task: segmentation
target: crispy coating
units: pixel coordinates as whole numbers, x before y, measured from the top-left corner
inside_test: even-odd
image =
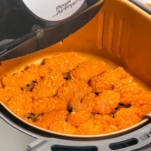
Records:
[[[21,93],[17,95],[10,98],[6,104],[7,105],[9,109],[22,118],[26,118],[24,117],[29,114],[31,111],[33,103],[32,100],[32,95],[29,91],[28,93]]]
[[[55,71],[53,71],[48,74],[36,84],[32,91],[32,92],[36,94],[36,96],[40,98],[47,97],[51,97],[55,95],[56,95],[57,91],[57,90],[65,81],[61,72]]]
[[[137,96],[138,95],[143,92],[143,90],[138,84],[134,82],[132,82],[125,84],[120,86],[120,87],[115,88],[115,91],[119,93],[121,97],[120,99],[120,103],[124,104],[125,105],[130,105],[133,100],[135,100],[135,99]]]
[[[70,74],[71,78],[76,78],[82,81],[87,82],[93,77],[102,73],[106,71],[107,69],[106,64],[102,61],[88,60],[90,61],[87,61],[81,64],[76,68],[71,71]]]
[[[42,116],[40,116],[35,124],[43,128],[47,129],[51,128],[49,127],[56,122],[62,121],[66,121],[68,112],[67,110],[53,110],[47,113]]]
[[[4,86],[21,87],[26,87],[26,85],[32,83],[30,82],[35,81],[39,79],[38,71],[39,67],[38,65],[32,64],[27,68],[27,69],[11,75],[6,75],[6,76],[2,78],[2,83]]]
[[[69,123],[70,122],[62,121],[58,121],[54,122],[54,123],[50,125],[49,130],[61,133],[68,134],[75,134],[76,132],[76,128]]]
[[[92,119],[89,120],[80,125],[77,129],[76,134],[79,135],[92,135],[99,134],[103,134],[104,132],[105,127],[104,124],[100,123],[96,120]]]
[[[75,100],[75,99],[70,101],[69,108],[70,108],[74,111],[76,112],[81,111],[85,111],[92,112],[92,110],[94,106],[94,99],[96,95],[94,93],[90,93],[85,96],[80,100]]]
[[[99,115],[99,116],[92,118],[80,125],[77,129],[77,130],[76,134],[83,135],[87,135],[102,134],[116,131],[119,129],[117,128],[113,118],[112,118],[108,116],[103,116]]]
[[[142,113],[144,114],[142,115],[149,113],[151,110],[151,92],[147,92],[145,91],[141,93],[140,93],[134,97],[133,101],[131,101],[131,105],[134,107],[140,108]]]
[[[87,84],[83,82],[76,79],[72,79],[70,80],[69,80],[62,86],[58,89],[58,94],[57,92],[58,97],[61,97],[64,98],[69,104],[71,100],[81,100],[81,98],[92,91],[91,87]]]
[[[96,114],[94,117],[94,119],[100,122],[105,125],[106,125],[104,131],[104,133],[108,133],[113,132],[118,130],[117,125],[117,124],[114,118],[109,115],[102,115]]]
[[[69,72],[70,71],[76,67],[80,64],[84,62],[85,60],[85,59],[76,53],[72,52],[66,52],[68,53],[63,53],[53,56],[54,57],[44,59],[44,65],[48,67],[47,68],[54,70],[54,69],[59,71],[63,73]]]
[[[120,130],[126,128],[130,127],[130,126],[134,125],[142,120],[142,114],[141,110],[135,107],[131,107],[129,108],[122,108],[117,111],[114,116],[117,124],[117,126]]]
[[[20,73],[16,73],[12,75],[6,75],[6,76],[2,78],[1,83],[2,81],[2,85],[12,87],[25,87],[27,83],[25,83],[27,82],[23,80],[22,76],[22,72],[18,72]]]
[[[57,97],[52,97],[50,98],[46,97],[44,98],[35,98],[33,101],[33,106],[31,112],[32,113],[36,114],[34,115],[39,115],[44,114],[53,110],[66,110],[67,108],[67,103],[66,101],[61,99]]]
[[[74,125],[72,126],[77,127],[81,124],[85,122],[89,119],[90,119],[91,115],[92,117],[91,112],[86,111],[82,110],[83,111],[75,112],[71,112],[68,116],[68,122],[72,124],[70,125]]]
[[[112,90],[107,90],[109,91],[105,91],[101,94],[97,96],[94,100],[95,106],[94,104],[93,111],[95,113],[99,113],[103,115],[107,114],[111,114],[110,113],[115,111],[115,109],[118,105],[118,104],[120,101],[120,97],[119,93],[116,92]]]
[[[151,109],[151,92],[145,91],[136,83],[131,75],[126,72],[123,68],[119,67],[114,70],[107,70],[107,67],[105,63],[101,61],[92,60],[86,61],[87,60],[76,53],[72,52],[70,53],[62,53],[53,57],[44,59],[43,64],[32,64],[19,72],[11,75],[7,75],[1,79],[0,97],[0,101],[3,101],[7,105],[10,110],[23,119],[35,125],[48,130],[61,133],[70,134],[88,135],[93,134],[101,134],[113,132],[129,127],[141,121],[144,114],[148,113]]]
[[[127,73],[126,72],[123,68],[119,67],[114,70],[109,70],[106,72],[100,75],[93,77],[90,81],[90,85],[92,88],[94,92],[102,93],[105,90],[113,90],[115,86],[116,84],[117,86],[117,87],[122,84],[121,81],[121,80],[127,78],[127,77],[130,79],[126,80],[130,82],[132,79],[132,77]],[[124,84],[124,81],[123,82]]]
[[[4,102],[5,103],[12,97],[21,93],[22,92],[20,88],[18,87],[12,87],[6,86],[5,88],[1,88],[0,91],[0,101]]]

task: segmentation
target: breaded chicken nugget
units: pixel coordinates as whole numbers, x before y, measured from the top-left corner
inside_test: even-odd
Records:
[[[22,92],[20,88],[18,87],[11,87],[7,86],[5,87],[0,89],[0,101],[4,102],[5,103],[12,97],[18,95]]]
[[[47,97],[51,97],[57,93],[57,90],[65,81],[61,72],[55,71],[53,71],[48,74],[36,84],[32,91],[37,97],[42,98]]]
[[[82,110],[84,111],[75,112],[71,112],[68,116],[68,122],[72,124],[70,125],[74,125],[72,126],[77,127],[81,124],[85,122],[89,119],[90,119],[92,115],[91,116],[91,112],[86,111]]]
[[[13,86],[18,87],[22,88],[20,87],[25,87],[26,85],[31,83],[33,81],[38,81],[36,80],[40,79],[40,77],[38,73],[39,67],[39,65],[33,64],[31,64],[27,69],[11,75],[8,75],[2,78],[2,84],[5,86]]]
[[[67,134],[75,134],[76,132],[76,128],[69,123],[70,122],[62,121],[57,121],[53,123],[52,123],[49,128],[49,130],[60,133]]]
[[[120,104],[121,103],[125,105],[130,105],[133,100],[135,100],[135,97],[144,91],[137,83],[133,82],[132,82],[130,83],[129,83],[122,85],[119,87],[115,87],[115,91],[119,93],[121,98],[120,100]]]
[[[69,72],[70,71],[76,67],[80,64],[84,62],[85,60],[85,59],[76,53],[72,52],[69,52],[65,53],[61,53],[58,55],[52,56],[54,57],[44,59],[44,66],[47,66],[48,69],[57,70],[63,73]]]
[[[111,114],[110,113],[115,111],[115,109],[118,105],[120,101],[120,97],[119,93],[116,92],[112,90],[109,90],[105,91],[101,94],[94,98],[94,102],[95,104],[93,108],[93,112],[95,113],[99,113],[103,115],[107,114]]]
[[[88,94],[85,96],[80,100],[75,100],[75,99],[70,101],[69,108],[70,108],[74,111],[78,112],[79,111],[83,111],[84,110],[85,111],[92,112],[92,110],[94,106],[94,99],[96,95],[93,93],[89,93],[91,94]]]
[[[62,121],[66,121],[68,112],[67,110],[53,110],[47,113],[42,116],[40,116],[37,120],[37,122],[35,122],[35,125],[39,126],[45,129],[49,129],[51,125],[55,123],[56,122]]]
[[[102,134],[116,131],[119,129],[112,123],[111,125],[110,122],[104,120],[105,118],[109,118],[107,117],[103,117],[102,115],[102,118],[100,114],[99,116],[101,117],[96,117],[96,119],[94,118],[90,119],[82,124],[77,128],[77,130],[76,134],[83,135],[89,135]],[[113,122],[113,119],[112,120]]]
[[[128,108],[122,108],[120,109],[116,112],[114,117],[116,121],[117,125],[117,126],[120,130],[126,128],[130,127],[131,126],[136,124],[142,120],[142,114],[141,109],[139,109],[135,107],[132,107]]]
[[[135,95],[132,101],[131,100],[131,105],[134,107],[136,107],[142,110],[140,111],[144,114],[146,114],[151,111],[151,92],[145,92],[145,91],[141,93],[136,96]]]
[[[76,68],[71,71],[70,74],[71,78],[76,78],[82,81],[87,82],[93,77],[102,73],[106,71],[107,69],[106,64],[102,61],[91,60],[87,61],[81,64]]]
[[[126,72],[123,68],[119,67],[114,70],[109,70],[106,72],[100,75],[93,77],[90,81],[90,85],[92,88],[94,92],[102,93],[105,90],[113,90],[116,84],[117,86],[121,84],[121,80],[126,78],[129,77],[129,81],[133,80],[132,79],[132,77],[127,73]],[[124,84],[124,81],[123,82]]]
[[[105,125],[103,124],[102,124],[96,120],[92,119],[89,119],[89,120],[81,124],[77,129],[76,134],[79,135],[92,135],[99,134],[103,134],[105,129]]]
[[[37,98],[33,100],[33,106],[31,112],[35,114],[33,115],[39,115],[44,114],[53,110],[66,110],[67,108],[67,104],[65,100],[61,100],[60,98],[56,97],[49,98],[45,97],[46,98]]]
[[[57,92],[58,97],[63,98],[69,103],[72,100],[81,100],[81,98],[87,94],[89,94],[92,90],[90,86],[87,86],[89,85],[85,83],[76,79],[73,80],[72,78],[71,80],[69,80],[63,85],[58,89],[58,94]]]
[[[24,117],[29,114],[31,111],[33,105],[32,98],[32,94],[29,92],[25,92],[27,93],[21,93],[17,95],[10,98],[6,104],[11,111],[14,112],[14,113],[22,118],[26,118]]]
[[[26,84],[29,84],[33,81],[39,81],[41,77],[39,75],[39,71],[40,65],[36,64],[32,64],[26,68],[22,73],[22,78],[25,82],[26,80]]]
[[[96,114],[95,116],[94,114],[94,119],[100,122],[105,125],[104,132],[104,133],[108,133],[117,131],[118,130],[117,125],[115,119],[108,115],[104,115]]]
[[[17,72],[19,73],[16,73],[12,75],[7,75],[2,78],[2,84],[3,86],[16,87],[25,87],[27,83],[28,82],[24,81],[24,79],[22,77],[22,72]]]

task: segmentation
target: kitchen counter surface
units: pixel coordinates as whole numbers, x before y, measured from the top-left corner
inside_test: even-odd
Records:
[[[28,144],[35,140],[36,139],[23,133],[18,130],[17,130],[11,126],[2,119],[0,117],[0,151],[26,151],[27,149],[27,144]]]

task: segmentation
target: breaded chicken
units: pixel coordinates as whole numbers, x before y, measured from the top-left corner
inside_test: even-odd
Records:
[[[66,121],[68,112],[67,110],[53,110],[45,114],[44,115],[37,118],[37,122],[35,122],[35,125],[39,126],[45,129],[49,129],[51,125],[55,123],[56,122],[62,121]]]
[[[82,110],[78,112],[71,112],[68,116],[68,122],[72,124],[70,125],[74,125],[72,126],[77,127],[81,124],[85,122],[90,119],[92,115],[91,116],[91,112],[86,111]]]
[[[32,109],[33,104],[32,99],[32,94],[29,92],[25,92],[27,93],[21,93],[17,95],[10,98],[6,103],[6,104],[11,111],[22,118],[25,118],[27,114],[28,116],[29,112],[30,114]]]
[[[87,94],[88,94],[92,91],[91,87],[87,84],[83,82],[76,79],[73,80],[72,78],[71,80],[69,80],[61,86],[58,90],[57,96],[61,98],[64,98],[68,103],[73,100],[81,100],[81,98]]]
[[[91,78],[100,74],[106,71],[107,69],[107,68],[106,64],[102,61],[101,61],[89,60],[91,61],[87,61],[81,64],[76,68],[71,71],[70,74],[71,78],[75,79],[73,78],[75,78],[85,82],[88,82]]]
[[[77,129],[76,134],[79,135],[90,135],[103,134],[104,132],[105,126],[106,125],[102,124],[96,120],[92,119],[89,120],[80,125]]]
[[[98,96],[94,98],[94,102],[95,104],[93,108],[93,112],[95,113],[99,113],[103,115],[105,115],[110,114],[110,113],[115,111],[115,109],[118,105],[120,101],[120,97],[119,93],[116,92],[112,90],[107,90],[109,91],[104,91],[103,93],[98,95]]]
[[[59,120],[61,121],[56,121],[49,126],[49,130],[60,133],[67,134],[75,134],[76,132],[76,128],[69,123],[70,122],[63,121]]]
[[[53,110],[66,110],[67,108],[67,103],[66,101],[61,99],[57,97],[52,97],[50,98],[47,97],[43,98],[35,98],[33,101],[33,106],[31,112],[32,113],[35,115],[39,115],[44,114]]]
[[[90,85],[92,88],[94,92],[102,93],[103,91],[108,90],[113,90],[116,84],[117,86],[117,87],[121,84],[121,80],[126,78],[129,77],[129,81],[131,81],[133,78],[127,73],[126,72],[123,68],[119,67],[114,70],[109,70],[106,72],[100,75],[93,77],[90,81]]]
[[[142,114],[141,109],[135,108],[137,107],[132,107],[128,108],[122,108],[117,111],[114,116],[115,120],[116,120],[117,126],[120,130],[123,129],[127,128],[138,123],[142,120]]]
[[[26,87],[26,85],[31,83],[33,81],[38,81],[40,78],[39,73],[38,75],[39,65],[33,64],[32,64],[25,70],[21,71],[17,73],[15,73],[11,75],[6,75],[6,76],[2,78],[2,84],[5,86],[19,87],[21,88]]]
[[[28,84],[26,81],[25,82],[22,76],[24,74],[21,72],[16,73],[11,75],[10,74],[3,77],[2,80],[2,84],[3,86],[16,87],[21,87],[19,88],[24,87]]]
[[[115,120],[108,116],[109,117],[107,117],[99,115],[99,116],[92,118],[80,125],[77,129],[77,130],[76,134],[81,135],[90,135],[103,134],[116,131],[118,130],[114,121]]]
[[[85,60],[85,59],[76,53],[72,52],[68,52],[66,53],[61,53],[50,58],[48,58],[44,59],[44,66],[47,66],[48,69],[57,70],[63,73],[66,73],[70,71],[76,67],[80,64],[84,62]]]
[[[113,118],[109,115],[104,115],[96,114],[95,116],[94,114],[94,119],[98,121],[99,122],[100,122],[105,125],[104,133],[108,133],[117,131],[118,130],[117,125],[117,124],[114,118]]]
[[[51,97],[55,95],[56,95],[57,91],[57,90],[65,81],[61,72],[55,71],[53,71],[48,74],[36,84],[32,91],[36,96],[40,98],[47,97]]]
[[[115,91],[119,93],[120,95],[120,103],[126,105],[130,105],[131,103],[137,96],[138,95],[143,92],[143,90],[137,83],[133,82],[129,83],[122,85],[119,87],[115,87]]]
[[[21,90],[19,87],[11,87],[7,86],[5,87],[0,89],[0,101],[1,101],[5,103],[12,97],[15,96],[19,95],[22,91]]]
[[[134,107],[136,107],[140,109],[142,110],[140,111],[144,114],[142,115],[146,114],[151,111],[151,92],[147,92],[145,91],[141,93],[136,96],[135,95],[132,101],[131,100],[131,105]]]
[[[86,95],[80,100],[76,100],[74,99],[70,101],[69,108],[70,108],[74,111],[76,112],[81,111],[85,111],[92,112],[92,110],[94,106],[94,99],[96,95],[94,93],[90,93]]]
[[[89,60],[89,61],[76,53],[72,52],[62,53],[49,58],[45,58],[41,64],[31,64],[20,72],[9,75],[7,75],[1,79],[0,90],[0,101],[4,102],[6,105],[12,112],[28,122],[42,128],[59,133],[69,134],[88,135],[103,134],[117,131],[136,124],[142,120],[143,115],[151,111],[151,92],[145,91],[134,81],[133,77],[129,74],[121,67],[119,67],[114,70],[108,70],[106,65],[103,61]]]

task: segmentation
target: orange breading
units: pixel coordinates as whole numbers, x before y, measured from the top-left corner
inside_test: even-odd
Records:
[[[87,82],[93,77],[102,73],[106,71],[107,69],[106,64],[102,61],[91,60],[87,61],[81,64],[76,68],[71,71],[70,74],[71,78],[76,78],[82,81]]]
[[[109,70],[106,72],[102,74],[92,78],[90,81],[90,85],[92,88],[94,92],[98,92],[101,93],[105,90],[110,90],[114,89],[114,86],[117,85],[121,84],[121,80],[126,78],[129,77],[129,81],[133,80],[132,79],[132,77],[127,73],[126,72],[123,68],[119,67],[114,70]]]
[[[139,109],[135,107],[131,107],[129,108],[122,108],[117,111],[114,116],[115,120],[116,120],[117,126],[120,130],[126,128],[130,127],[131,126],[136,124],[142,120],[142,114],[141,109]]]
[[[120,103],[124,104],[125,105],[130,105],[131,103],[137,96],[138,95],[143,92],[143,89],[140,87],[139,86],[137,83],[133,82],[129,83],[128,83],[124,85],[120,85],[122,86],[116,88],[115,86],[115,91],[119,93],[121,98],[120,99]]]
[[[68,53],[63,53],[53,56],[54,57],[44,59],[44,66],[47,66],[47,68],[54,70],[54,69],[59,71],[63,73],[69,72],[70,71],[76,67],[80,64],[84,62],[85,60],[85,59],[76,53],[72,52],[66,52]]]
[[[53,123],[52,123],[49,128],[49,130],[54,131],[59,133],[70,134],[75,134],[76,132],[76,128],[69,123],[70,122],[62,121],[57,121]]]
[[[35,125],[37,125],[43,128],[47,129],[51,128],[49,127],[56,122],[61,121],[66,121],[68,112],[67,110],[53,110],[47,113],[42,116],[39,117],[37,121],[36,123],[35,121]]]
[[[85,122],[89,119],[90,119],[92,115],[91,116],[91,112],[84,111],[80,111],[78,112],[71,112],[68,116],[68,122],[72,124],[71,125],[75,126],[76,127],[77,127],[81,124]]]
[[[89,119],[89,120],[81,124],[77,129],[76,134],[79,135],[88,135],[103,134],[104,132],[105,126],[106,125],[102,124],[96,120],[92,119]]]
[[[6,101],[6,104],[10,110],[22,118],[23,118],[30,113],[33,105],[32,98],[32,94],[29,92],[25,92],[27,93],[21,93],[17,95],[10,98],[10,101],[9,99],[7,103]]]
[[[20,88],[18,87],[11,87],[7,86],[5,87],[0,89],[0,101],[4,102],[5,103],[12,97],[17,95],[21,93],[22,92]]]
[[[70,108],[74,111],[83,111],[84,110],[85,111],[92,112],[92,108],[94,107],[94,103],[93,99],[94,99],[96,95],[93,93],[91,93],[85,96],[80,100],[74,100],[70,101],[69,108]]]
[[[119,67],[113,70],[108,70],[106,65],[103,61],[89,60],[89,61],[76,53],[72,52],[61,53],[50,58],[45,58],[41,64],[31,64],[20,72],[5,76],[1,79],[0,90],[0,101],[3,101],[12,112],[28,122],[35,125],[48,130],[60,133],[68,134],[91,135],[108,133],[123,129],[133,125],[141,121],[144,114],[148,113],[151,109],[151,92],[145,91],[134,81],[133,77],[129,74],[121,67]]]
[[[27,82],[23,80],[22,76],[22,72],[17,72],[19,73],[16,73],[12,75],[7,75],[2,78],[2,84],[3,86],[18,87],[25,87],[27,83],[25,83]]]
[[[140,108],[142,113],[145,114],[146,114],[151,111],[151,92],[144,92],[146,91],[143,92],[139,94],[135,97],[134,98],[132,102],[131,100],[131,105],[134,107]]]
[[[117,125],[115,119],[108,115],[100,115],[96,114],[94,117],[94,119],[100,122],[105,125],[105,130],[104,128],[105,133],[113,132],[118,130]]]
[[[72,78],[71,80],[69,80],[62,86],[58,89],[58,97],[63,98],[69,103],[72,100],[79,100],[84,96],[92,91],[91,87],[87,84],[83,82],[76,79],[73,80]]]
[[[27,69],[22,72],[22,78],[25,82],[26,80],[26,84],[29,84],[33,81],[39,81],[40,79],[39,72],[38,74],[39,69],[39,65],[33,64],[31,64],[31,65],[27,67]]]
[[[61,72],[55,71],[53,71],[48,74],[36,84],[32,91],[36,96],[40,98],[47,97],[51,97],[57,93],[57,90],[65,81]]]
[[[94,102],[95,104],[93,108],[93,112],[95,113],[99,113],[104,115],[107,114],[111,114],[109,113],[114,112],[116,107],[117,107],[120,100],[120,97],[119,93],[116,92],[112,90],[106,90],[108,91],[104,91],[101,95],[100,93],[97,97],[94,98]]]
[[[8,75],[2,78],[2,84],[5,86],[12,86],[21,87],[25,87],[26,85],[31,83],[31,82],[36,80],[39,79],[38,71],[39,67],[38,65],[32,64],[26,69],[27,70],[21,71],[20,72],[10,75]]]
[[[99,116],[90,119],[80,125],[77,129],[77,130],[76,134],[83,135],[87,135],[102,134],[116,131],[119,129],[116,126],[114,119],[108,116],[104,117],[106,116],[97,115]]]
[[[64,100],[59,99],[61,98],[55,97],[49,98],[45,97],[47,98],[38,98],[33,100],[33,107],[31,111],[33,113],[36,115],[44,114],[45,113],[49,112],[53,110],[64,110],[62,109],[66,110],[67,108],[67,102]]]

